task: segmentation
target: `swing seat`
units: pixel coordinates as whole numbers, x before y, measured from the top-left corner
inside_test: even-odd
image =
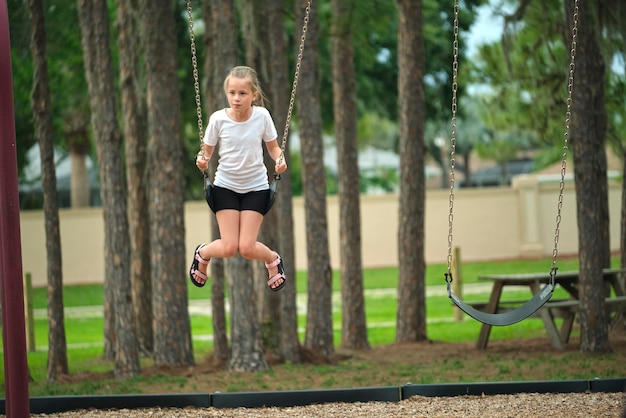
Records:
[[[278,182],[281,178],[279,174],[275,173],[273,181],[270,183],[269,188],[269,195],[268,202],[266,207],[265,214],[269,212],[273,205],[276,197],[277,191]]]
[[[278,180],[276,179],[271,182],[269,189],[269,194],[267,206],[265,212],[266,215],[269,212],[273,205],[276,197],[277,187]]]
[[[548,283],[545,287],[532,298],[521,306],[513,310],[502,313],[489,313],[478,310],[461,300],[453,293],[448,284],[448,295],[454,304],[471,317],[483,323],[495,326],[506,326],[514,324],[523,320],[529,317],[539,310],[546,302],[550,300],[554,290],[554,283]]]
[[[205,196],[207,203],[212,211],[215,213],[215,204],[214,191],[214,187],[208,175],[205,174]]]

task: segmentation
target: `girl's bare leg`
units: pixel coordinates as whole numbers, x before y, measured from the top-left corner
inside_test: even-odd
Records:
[[[201,257],[208,260],[214,257],[223,258],[233,257],[238,252],[238,248],[240,219],[240,212],[236,210],[221,210],[217,212],[216,217],[220,232],[220,238],[202,247],[199,251]],[[207,275],[208,265],[199,263],[198,270]]]
[[[277,258],[278,254],[262,243],[257,241],[260,228],[263,221],[263,215],[257,212],[251,211],[242,211],[240,219],[239,238],[239,251],[242,256],[247,259],[264,261],[266,263],[271,263]],[[275,276],[278,272],[278,267],[276,266],[269,269],[269,277]],[[281,285],[280,281],[276,286]]]
[[[232,257],[239,252],[244,258],[254,260],[260,260],[266,263],[270,263],[277,259],[278,254],[262,243],[257,241],[259,231],[263,221],[263,214],[253,211],[221,210],[216,213],[217,222],[220,230],[220,238],[202,247],[199,251],[200,256],[208,261],[211,257],[228,258]],[[199,263],[198,270],[207,275],[208,265]],[[269,277],[272,277],[278,273],[278,265],[269,269]],[[280,282],[274,285],[279,286]]]

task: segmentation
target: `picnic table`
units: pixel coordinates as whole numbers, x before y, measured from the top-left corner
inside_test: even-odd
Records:
[[[559,286],[566,290],[569,297],[565,299],[553,299],[547,302],[535,315],[541,318],[552,346],[558,349],[563,349],[569,340],[576,314],[579,309],[579,271],[567,271],[565,272],[557,272],[555,276],[555,288]],[[502,299],[504,287],[520,286],[529,288],[533,295],[538,293],[545,284],[549,283],[551,276],[547,273],[524,273],[522,274],[494,274],[479,276],[478,279],[493,282],[491,294],[488,301],[470,303],[471,306],[489,313],[501,313],[521,306],[526,300],[512,300]],[[607,289],[606,305],[612,312],[621,309],[626,305],[626,292],[619,280],[620,273],[626,273],[626,269],[603,269],[603,276]],[[488,324],[482,324],[477,343],[477,349],[486,349],[492,326]],[[558,328],[555,318],[564,318],[560,328]]]

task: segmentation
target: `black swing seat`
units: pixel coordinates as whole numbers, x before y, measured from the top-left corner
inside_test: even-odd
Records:
[[[214,187],[212,183],[208,174],[204,172],[205,199],[211,210],[215,213],[214,198]]]
[[[487,313],[474,308],[457,297],[451,290],[450,282],[448,285],[448,295],[455,305],[471,317],[485,324],[496,326],[506,326],[514,324],[523,320],[529,317],[539,310],[551,297],[555,286],[553,282],[547,284],[544,288],[533,297],[521,306],[511,311],[500,313]]]

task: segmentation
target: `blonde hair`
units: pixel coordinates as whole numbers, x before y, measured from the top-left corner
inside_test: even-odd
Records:
[[[228,91],[228,83],[231,78],[245,79],[249,80],[251,87],[252,91],[257,94],[257,96],[253,103],[255,105],[264,107],[265,96],[260,86],[260,83],[256,72],[253,68],[246,66],[235,66],[230,72],[224,81],[224,91],[227,95]]]

